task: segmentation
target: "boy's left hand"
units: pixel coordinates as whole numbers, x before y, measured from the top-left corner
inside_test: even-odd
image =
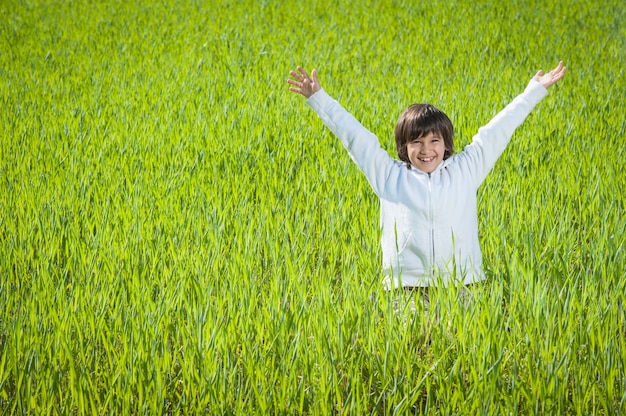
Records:
[[[545,75],[543,70],[539,70],[533,79],[542,84],[546,89],[558,82],[561,78],[562,79],[567,69],[564,65],[563,61],[560,61],[557,67]]]

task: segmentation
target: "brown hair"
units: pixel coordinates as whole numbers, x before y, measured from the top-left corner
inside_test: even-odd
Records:
[[[454,130],[452,123],[446,114],[434,106],[429,104],[412,104],[403,112],[398,121],[394,131],[398,156],[405,163],[410,164],[407,149],[407,144],[411,141],[422,137],[432,132],[440,134],[443,138],[446,150],[444,154],[444,160],[450,157],[454,152],[454,144],[453,142]]]

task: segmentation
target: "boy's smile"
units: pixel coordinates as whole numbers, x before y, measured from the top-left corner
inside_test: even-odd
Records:
[[[410,162],[416,168],[426,173],[431,173],[436,169],[443,160],[446,150],[444,140],[440,134],[433,132],[431,132],[426,135],[412,141],[407,144],[407,151]]]

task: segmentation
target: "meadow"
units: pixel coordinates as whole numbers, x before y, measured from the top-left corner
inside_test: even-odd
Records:
[[[626,412],[626,280],[624,147],[626,132],[626,8],[618,0],[472,1],[345,0],[296,2],[260,1],[70,1],[8,0],[0,5],[0,415],[13,414],[347,414],[622,414]],[[568,67],[567,74],[525,121],[479,191],[479,227],[487,283],[474,290],[472,303],[459,305],[453,290],[435,289],[432,301],[438,319],[394,313],[394,295],[382,290],[378,201],[350,157],[302,99],[287,89],[288,71],[296,66],[316,67],[323,87],[377,135],[390,154],[394,154],[393,129],[400,113],[412,102],[431,102],[450,115],[456,130],[455,147],[462,150],[478,129],[522,90],[538,69],[552,69],[562,58]]]

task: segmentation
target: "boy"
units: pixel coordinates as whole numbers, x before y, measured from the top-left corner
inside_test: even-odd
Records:
[[[476,194],[478,188],[507,145],[514,131],[547,94],[547,89],[565,76],[566,68],[561,60],[555,69],[546,74],[541,70],[532,78],[526,89],[480,130],[462,153],[454,154],[452,123],[444,113],[429,104],[413,104],[401,116],[394,131],[399,161],[394,159],[381,147],[377,138],[367,130],[321,88],[315,68],[310,75],[301,67],[290,71],[290,91],[306,96],[307,102],[340,140],[352,158],[365,175],[380,201],[384,282],[386,287],[422,288],[459,282],[468,285],[485,279],[479,245]]]

